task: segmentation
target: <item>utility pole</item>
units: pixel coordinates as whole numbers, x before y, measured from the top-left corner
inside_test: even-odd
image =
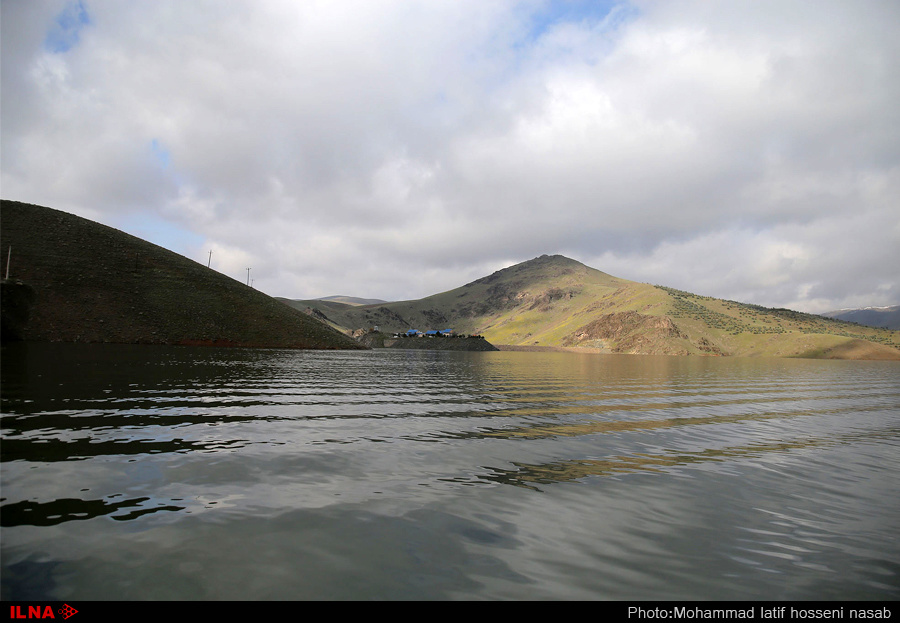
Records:
[[[11,246],[9,247],[8,256],[7,266],[6,270],[5,279],[9,280],[9,276],[11,257]]]
[[[247,284],[249,287],[250,283],[250,272],[251,268],[249,266],[247,269]]]
[[[212,250],[209,251],[208,268],[209,268],[211,264],[211,258]]]

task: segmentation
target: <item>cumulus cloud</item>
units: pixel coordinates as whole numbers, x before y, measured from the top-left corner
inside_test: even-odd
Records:
[[[61,208],[135,233],[205,263],[243,282],[250,266],[255,287],[274,295],[300,298],[342,294],[393,299],[416,298],[454,287],[510,264],[546,253],[563,253],[615,275],[737,300],[813,311],[900,301],[896,267],[900,262],[900,73],[898,69],[900,10],[895,2],[653,2],[452,1],[220,2],[50,0],[2,3],[2,196]]]

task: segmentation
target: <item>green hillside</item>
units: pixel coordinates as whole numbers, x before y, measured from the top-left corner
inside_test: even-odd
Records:
[[[0,238],[5,276],[9,259],[9,279],[3,282],[3,340],[242,346],[329,349],[362,347],[354,340],[307,315],[290,308],[263,293],[182,256],[112,228],[50,208],[3,200],[0,204]]]
[[[900,359],[900,332],[867,327],[784,309],[772,309],[713,298],[617,278],[559,255],[541,257],[515,265],[456,289],[417,300],[360,306],[318,301],[284,301],[293,306],[316,311],[334,325],[348,331],[378,326],[382,332],[436,329],[452,329],[460,333],[481,334],[492,344],[521,348],[565,348],[588,349],[598,352],[652,354]]]

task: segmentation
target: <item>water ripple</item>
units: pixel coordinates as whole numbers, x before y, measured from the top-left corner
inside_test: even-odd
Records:
[[[48,576],[41,597],[143,598],[131,573],[137,559],[163,598],[216,596],[228,585],[230,598],[294,598],[318,590],[341,596],[408,594],[423,573],[434,579],[437,598],[582,599],[586,598],[741,599],[897,598],[900,578],[898,543],[888,536],[899,532],[900,366],[890,363],[578,355],[549,353],[319,352],[117,347],[57,348],[5,349],[2,371],[2,500],[4,598],[35,594],[34,578]],[[340,584],[297,584],[299,577],[346,578],[345,570],[376,568],[375,560],[396,561],[394,578],[364,573]],[[230,542],[253,542],[259,566],[221,547]],[[250,572],[266,578],[268,585],[240,583]],[[117,569],[123,582],[108,581],[107,568]],[[193,553],[184,561],[172,543]],[[369,538],[374,525],[383,542]],[[213,576],[195,571],[216,567]]]

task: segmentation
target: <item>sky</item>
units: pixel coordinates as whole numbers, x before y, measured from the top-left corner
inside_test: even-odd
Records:
[[[562,254],[615,276],[737,301],[817,313],[841,308],[900,304],[900,37],[900,4],[894,0],[639,0],[635,1],[449,0],[0,0],[0,190],[3,198],[43,205],[93,219],[160,245],[274,296],[302,299],[339,295],[406,301],[441,292],[542,254]]]

